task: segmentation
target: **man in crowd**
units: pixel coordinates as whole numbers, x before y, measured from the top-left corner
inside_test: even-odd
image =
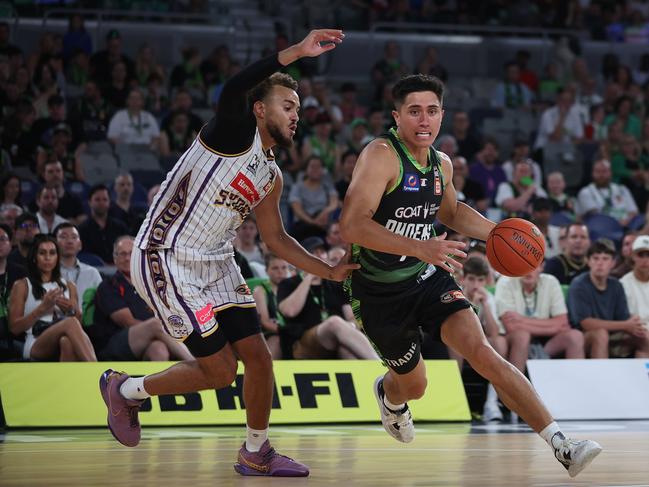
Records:
[[[544,272],[552,275],[558,279],[560,284],[565,285],[570,284],[573,279],[578,275],[587,270],[586,254],[590,244],[588,229],[583,223],[571,223],[567,227],[563,242],[564,251],[559,255],[550,259],[545,263]]]

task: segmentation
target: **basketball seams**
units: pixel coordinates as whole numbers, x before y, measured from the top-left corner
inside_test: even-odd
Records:
[[[492,254],[493,256],[498,262],[500,269],[507,272],[499,272],[502,274],[512,274],[503,263],[500,259],[495,250],[494,240],[496,236],[503,238],[497,235],[493,234],[488,238],[487,245],[487,249],[488,253]],[[489,246],[491,246],[491,252],[489,252]]]
[[[537,227],[527,220],[521,219],[511,219],[502,221],[492,229],[487,239],[487,250],[488,258],[493,259],[494,268],[504,274],[513,277],[518,277],[524,275],[538,267],[539,263],[535,262],[535,252],[529,252],[530,246],[534,247],[534,251],[539,251],[541,255],[545,253],[545,240],[536,236],[532,229]],[[518,234],[524,241],[519,241],[514,238],[514,234]],[[500,254],[504,254],[502,260]]]
[[[532,234],[518,228],[509,226],[496,226],[498,227],[493,229],[496,230],[505,229],[517,231],[524,234],[529,237],[533,239],[537,243],[541,250],[545,251],[545,238],[541,239]],[[543,236],[542,233],[541,236]],[[523,220],[526,221],[528,220]]]
[[[533,268],[528,270],[528,272],[530,272],[537,267],[538,267],[538,264],[534,262],[531,262],[522,255],[520,254],[518,250],[511,245],[507,240],[507,239],[502,236],[496,233],[495,237],[497,237],[502,240],[505,245],[506,245],[513,251],[514,255],[522,260],[530,266]]]

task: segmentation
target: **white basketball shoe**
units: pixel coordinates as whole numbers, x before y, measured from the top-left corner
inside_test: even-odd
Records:
[[[411,413],[406,403],[402,410],[397,412],[391,410],[386,407],[383,400],[385,395],[383,387],[383,376],[379,376],[374,383],[374,392],[380,411],[381,419],[384,429],[394,438],[401,442],[408,443],[414,439],[415,434],[414,425]]]
[[[602,451],[602,447],[597,442],[590,440],[575,440],[567,438],[562,440],[554,449],[555,456],[560,463],[567,469],[570,477],[574,477],[590,464],[597,455]]]

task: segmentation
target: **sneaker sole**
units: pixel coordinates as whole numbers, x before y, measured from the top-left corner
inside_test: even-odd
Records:
[[[598,446],[591,449],[585,456],[583,460],[580,464],[579,468],[572,469],[573,466],[576,467],[576,465],[571,465],[568,470],[569,476],[572,478],[576,476],[590,464],[602,451],[602,447],[598,445]]]
[[[309,472],[297,472],[289,470],[279,470],[272,473],[264,473],[239,463],[235,463],[234,466],[234,470],[238,473],[243,476],[259,476],[282,477],[307,477],[309,474]]]
[[[380,419],[385,431],[392,437],[398,441],[404,443],[410,443],[414,438],[414,434],[411,440],[407,441],[397,436],[395,436],[383,422],[381,412],[384,406],[382,401],[378,393],[378,388],[377,386],[379,382],[383,377],[382,375],[375,380],[373,387],[373,392],[376,400],[379,407],[380,413]]]

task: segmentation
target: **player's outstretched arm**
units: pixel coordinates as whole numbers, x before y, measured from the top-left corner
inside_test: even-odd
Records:
[[[425,241],[400,236],[388,230],[373,219],[382,197],[399,176],[399,166],[394,152],[383,139],[377,139],[369,144],[362,152],[357,162],[349,189],[346,194],[340,224],[342,236],[347,242],[358,244],[366,248],[392,254],[413,256],[423,261],[441,266],[450,272],[454,271],[451,267],[461,268],[460,264],[449,256],[465,257],[464,243],[444,240],[445,235]]]
[[[254,209],[258,228],[261,238],[272,252],[302,270],[328,280],[341,281],[345,279],[352,270],[359,268],[358,264],[347,264],[344,259],[337,265],[332,267],[327,263],[306,251],[294,238],[287,234],[282,221],[279,209],[279,200],[282,193],[283,184],[281,174],[278,174],[274,188]]]
[[[344,37],[342,30],[332,29],[318,29],[312,31],[300,42],[280,52],[278,56],[279,62],[285,66],[304,57],[316,57],[335,48],[339,44],[343,41]]]
[[[442,169],[446,185],[444,189],[444,196],[438,214],[439,221],[448,227],[463,235],[480,240],[486,240],[495,223],[481,215],[481,214],[471,207],[462,202],[457,202],[457,194],[452,181],[453,171],[451,162],[446,154],[440,153],[441,157]]]

